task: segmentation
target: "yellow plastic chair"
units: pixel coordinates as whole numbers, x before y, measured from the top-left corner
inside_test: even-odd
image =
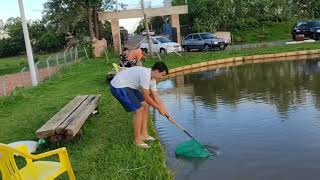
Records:
[[[112,64],[116,72],[118,73],[122,70],[127,69],[124,67],[122,67],[115,63]]]
[[[67,172],[70,180],[75,180],[75,176],[68,156],[66,148],[62,148],[47,152],[41,154],[35,155],[28,153],[28,149],[25,145],[14,148],[8,146],[8,145],[0,143],[0,169],[2,176],[2,180],[53,180],[57,177],[61,175],[62,173]],[[26,161],[26,166],[20,169],[19,170],[17,166],[14,157],[16,155],[23,157]],[[48,161],[37,161],[40,159],[53,156],[58,155],[60,162]]]

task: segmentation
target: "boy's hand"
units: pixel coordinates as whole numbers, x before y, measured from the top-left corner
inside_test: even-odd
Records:
[[[175,124],[176,124],[175,120],[171,117],[172,116],[168,114],[164,115],[166,116],[170,123]]]
[[[167,116],[167,114],[166,110],[162,107],[161,106],[158,110],[159,113],[164,116]]]
[[[169,115],[167,118],[172,124],[176,124],[175,120]]]

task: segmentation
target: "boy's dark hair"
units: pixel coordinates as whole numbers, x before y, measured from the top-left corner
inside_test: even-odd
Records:
[[[124,51],[128,50],[128,48],[126,47],[124,47],[123,50]]]
[[[167,75],[169,73],[168,70],[168,69],[167,65],[163,62],[157,62],[153,65],[152,70],[152,71],[157,70],[160,72],[160,73],[165,71]]]

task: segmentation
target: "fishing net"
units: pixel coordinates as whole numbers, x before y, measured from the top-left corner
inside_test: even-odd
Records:
[[[209,157],[210,154],[208,150],[201,144],[196,141],[197,140],[192,139],[192,140],[187,141],[180,144],[176,147],[176,151],[175,152],[177,156],[180,156],[190,158],[205,158]]]

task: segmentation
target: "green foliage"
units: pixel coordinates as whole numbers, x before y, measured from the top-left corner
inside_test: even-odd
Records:
[[[158,16],[156,17],[152,17],[151,20],[152,30],[156,32],[156,34],[160,34],[162,32],[163,24],[164,26],[164,21],[163,17]]]
[[[139,23],[139,24],[136,29],[134,33],[137,34],[141,34],[142,31],[145,30],[145,24],[143,20],[142,19]]]
[[[232,36],[233,42],[237,44],[242,43],[254,43],[265,42],[278,41],[291,39],[291,30],[295,22],[293,21],[287,21],[285,22],[278,22],[280,23],[275,22],[264,26],[263,27],[259,27],[249,30],[236,31],[232,33]]]
[[[49,31],[45,33],[39,38],[39,40],[36,45],[37,48],[42,51],[49,52],[56,51],[62,49],[65,42],[64,37],[65,36],[60,36]]]
[[[40,52],[45,51],[49,52],[58,50],[63,49],[65,42],[64,34],[52,31],[51,28],[42,21],[36,21],[28,24],[28,28],[31,42],[33,47],[33,52]],[[0,40],[0,57],[6,57],[11,56],[18,55],[25,52],[25,44],[23,32],[22,28],[21,19],[19,18],[10,18],[5,25],[5,29],[8,33],[10,37],[9,38]]]
[[[316,0],[308,0],[310,1],[302,0],[214,0],[216,1],[208,0],[188,0],[189,14],[181,17],[181,23],[190,26],[193,32],[197,32],[206,31],[213,32],[217,30],[224,30],[233,32],[237,32],[251,30],[260,27],[264,27],[277,22],[290,21],[294,21],[297,19],[307,19],[320,18],[320,1]],[[183,0],[173,0],[173,5],[181,5],[186,2]]]

